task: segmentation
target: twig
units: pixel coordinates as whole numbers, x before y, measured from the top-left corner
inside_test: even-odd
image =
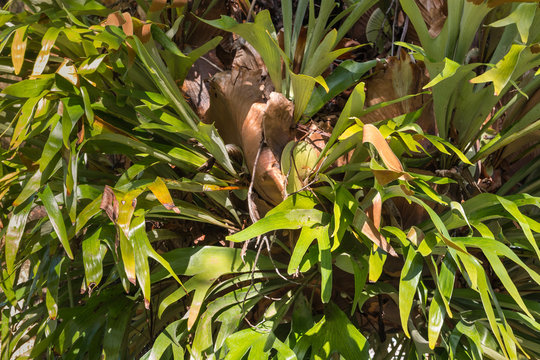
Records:
[[[210,60],[206,58],[203,56],[201,56],[201,59],[205,61],[213,67],[219,71],[222,72],[225,70],[223,69],[214,63]]]
[[[405,39],[407,33],[409,22],[409,17],[407,16],[406,15],[405,20],[403,27],[403,30],[400,38],[400,42],[403,42]],[[399,53],[401,49],[401,44],[397,49],[397,53]]]
[[[251,19],[254,8],[256,1],[257,0],[252,0],[251,5],[248,12],[246,19],[246,22],[249,22]]]

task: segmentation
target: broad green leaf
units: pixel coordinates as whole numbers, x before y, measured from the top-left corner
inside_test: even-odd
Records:
[[[62,139],[63,135],[62,124],[59,120],[50,133],[46,143],[45,144],[42,154],[39,160],[39,171],[43,173],[47,167],[51,164],[54,157],[59,151],[62,146]]]
[[[349,320],[346,314],[341,311],[338,306],[331,302],[325,306],[325,316],[299,339],[294,349],[295,354],[299,359],[303,359],[311,347],[311,353],[314,358],[326,359],[336,352],[347,360],[358,359],[365,359],[369,358],[368,349],[369,346],[365,338]]]
[[[102,199],[102,196],[98,196],[90,203],[77,215],[75,229],[76,235],[87,224],[90,219],[101,212],[101,208],[100,207]]]
[[[287,271],[289,275],[295,274],[295,273],[300,271],[300,265],[309,247],[313,242],[316,238],[319,233],[319,228],[317,227],[314,228],[310,227],[302,227],[298,240],[296,242],[288,267]]]
[[[181,58],[186,58],[186,56],[179,50],[177,45],[156,25],[152,23],[151,30],[152,38],[158,42],[159,44],[163,46],[164,50]]]
[[[504,244],[494,239],[490,239],[485,237],[454,237],[453,240],[466,246],[478,248],[482,250],[498,256],[503,256],[511,260],[523,268],[536,283],[540,285],[540,274],[527,265],[520,257],[507,246]]]
[[[12,138],[10,143],[10,147],[15,148],[19,146],[26,138],[28,130],[35,113],[38,102],[42,99],[45,94],[43,93],[38,96],[28,99],[21,108],[20,115],[17,120],[17,124],[13,130]]]
[[[28,79],[17,82],[8,86],[2,90],[2,93],[13,96],[23,98],[33,98],[37,97],[45,91],[49,90],[54,81],[54,76],[52,75],[48,76],[46,75],[36,79]]]
[[[122,340],[126,330],[129,325],[131,317],[133,316],[133,302],[123,296],[119,296],[109,302],[106,305],[109,309],[107,316],[107,323],[104,330],[103,345],[104,359],[117,359],[121,358],[125,344]]]
[[[437,341],[438,341],[441,328],[443,324],[445,313],[443,302],[440,294],[438,290],[435,290],[435,294],[432,300],[429,309],[429,313],[428,332],[429,348],[434,349]]]
[[[209,151],[211,155],[215,157],[216,161],[220,164],[232,175],[236,175],[236,172],[233,166],[227,151],[225,144],[219,135],[214,125],[210,125],[202,123],[198,123],[198,131],[194,135],[205,147]]]
[[[329,303],[332,292],[332,259],[328,225],[318,227],[318,234],[317,236],[319,252],[319,260],[321,264],[321,301],[324,303]]]
[[[29,198],[35,194],[39,189],[41,185],[42,178],[42,174],[40,170],[37,170],[28,180],[20,193],[13,203],[14,206],[18,206],[22,204]]]
[[[91,102],[88,91],[85,86],[81,86],[80,88],[82,99],[83,99],[84,107],[85,114],[87,119],[90,124],[93,124],[94,120],[94,113],[91,104]]]
[[[445,149],[444,151],[441,145],[442,144],[450,149],[458,156],[460,160],[466,164],[471,165],[472,165],[471,161],[455,146],[451,143],[441,138],[431,135],[425,134],[424,137],[428,140],[440,151],[446,154],[450,154]]]
[[[303,71],[303,74],[314,77],[321,75],[332,62],[338,57],[349,51],[353,50],[355,48],[343,48],[333,51],[331,50],[335,47],[337,38],[337,29],[332,29],[318,45],[313,55],[313,57],[304,59],[304,63],[307,64]]]
[[[506,354],[506,350],[502,339],[491,300],[489,292],[490,292],[491,286],[488,282],[484,269],[473,256],[459,252],[455,253],[462,262],[471,281],[471,287],[477,291],[480,295],[483,307],[494,336],[503,350],[504,354]]]
[[[408,326],[408,322],[415,295],[423,268],[423,263],[422,256],[416,252],[413,248],[409,246],[406,256],[405,263],[401,273],[399,287],[399,308],[402,327],[406,336],[410,337]]]
[[[147,71],[148,75],[160,91],[162,95],[166,97],[174,109],[184,122],[188,124],[192,129],[196,129],[197,118],[195,114],[191,109],[184,98],[173,78],[172,78],[165,65],[161,60],[157,52],[157,47],[153,49],[154,53],[151,53],[136,36],[127,40],[130,45],[134,48],[145,66],[145,71]]]
[[[383,251],[378,247],[374,245],[371,250],[369,257],[369,282],[377,282],[379,279],[383,271],[383,267],[385,263],[387,257],[387,253]]]
[[[521,54],[526,47],[525,45],[513,44],[509,51],[493,68],[478,76],[470,80],[471,83],[478,83],[493,82],[494,88],[494,95],[498,96],[508,83],[517,65],[517,63]]]
[[[26,226],[28,217],[34,201],[30,201],[23,207],[16,207],[12,213],[11,217],[7,226],[7,230],[5,234],[5,255],[6,267],[8,274],[12,274],[14,270],[14,265],[16,261],[16,257],[19,246],[24,233],[25,226]]]
[[[362,81],[354,88],[341,113],[329,139],[319,157],[319,160],[324,158],[336,141],[349,126],[354,123],[353,117],[361,115],[364,108],[364,103],[366,95],[365,92],[365,85]],[[331,164],[326,162],[321,167],[321,171]]]
[[[86,284],[90,289],[100,284],[103,273],[103,267],[102,262],[108,247],[100,243],[100,238],[103,228],[100,228],[82,241],[82,252],[85,274]]]
[[[533,22],[535,17],[535,13],[538,6],[534,3],[526,4],[528,3],[522,3],[518,4],[514,11],[504,18],[489,24],[489,26],[496,27],[504,27],[514,23],[517,27],[522,43],[525,44],[527,43],[529,34],[529,30]]]
[[[153,344],[147,359],[150,360],[157,360],[161,359],[167,349],[171,348],[173,355],[173,360],[179,360],[184,359],[184,351],[183,347],[179,345],[179,341],[185,335],[185,320],[182,319],[169,324],[157,337]]]
[[[302,74],[295,74],[291,71],[290,73],[292,90],[294,97],[294,115],[293,117],[295,122],[298,122],[302,116],[308,104],[313,92],[316,83],[320,84],[325,90],[329,90],[322,76],[313,77],[308,75]]]
[[[502,283],[505,288],[519,306],[529,317],[534,318],[525,304],[519,292],[507,271],[504,265],[495,252],[484,250],[484,254],[488,260],[492,268],[494,273],[498,276]]]
[[[150,275],[150,271],[145,239],[146,235],[145,221],[144,216],[135,216],[131,223],[130,232],[130,240],[132,241],[134,253],[136,276],[143,293],[145,308],[149,310],[150,304],[151,288]]]
[[[49,266],[47,278],[46,294],[45,299],[46,305],[48,312],[49,319],[54,320],[58,317],[58,295],[60,275],[62,264],[65,258],[60,256],[54,256],[51,260]]]
[[[69,242],[69,240],[63,218],[57,202],[53,193],[48,184],[38,195],[42,202],[44,206],[50,221],[53,227],[69,258],[73,260],[74,258]]]
[[[519,224],[524,234],[539,258],[540,258],[540,250],[538,246],[537,242],[532,233],[528,222],[525,217],[520,211],[518,207],[514,202],[503,197],[497,196],[498,200],[504,208]]]
[[[353,268],[354,276],[354,284],[355,286],[353,302],[351,309],[351,316],[356,310],[363,292],[368,276],[369,267],[367,262],[364,258],[360,258],[360,264],[363,266],[361,267],[351,256],[350,259]]]
[[[428,339],[430,348],[434,349],[439,337],[444,321],[445,315],[448,314],[451,318],[452,315],[449,304],[452,294],[454,286],[456,269],[449,257],[445,257],[441,265],[441,269],[437,277],[437,288],[429,308],[428,327]]]
[[[453,76],[456,72],[460,66],[460,64],[450,59],[446,58],[444,60],[444,66],[443,70],[421,89],[426,89],[434,86],[440,82],[444,80]]]
[[[134,249],[132,243],[126,235],[123,230],[118,231],[120,248],[122,262],[124,270],[126,276],[128,281],[133,284],[137,283],[136,282],[136,266]],[[129,289],[129,283],[124,284],[124,286],[127,293]]]
[[[285,229],[298,229],[304,227],[310,227],[317,224],[321,224],[323,225],[329,221],[327,214],[315,209],[292,209],[292,210],[277,212],[266,216],[247,228],[235,234],[227,236],[227,240],[235,242],[239,242],[251,239],[274,230]]]

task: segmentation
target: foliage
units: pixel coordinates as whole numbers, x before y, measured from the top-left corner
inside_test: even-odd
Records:
[[[416,124],[423,109],[367,125],[361,116],[414,95],[366,108],[365,84],[357,81],[377,62],[345,61],[323,80],[321,74],[345,49],[335,49],[339,41],[374,1],[354,1],[336,16],[330,16],[335,2],[324,1],[316,14],[314,1],[299,1],[293,17],[291,1],[283,1],[283,49],[267,11],[258,12],[253,23],[240,24],[228,17],[204,22],[241,35],[260,52],[276,89],[295,99],[295,119],[312,117],[326,102],[355,84],[322,151],[316,153],[303,143],[285,148],[281,169],[289,175],[288,197],[258,221],[245,228],[246,211],[238,204],[247,197],[249,181],[244,164],[231,156],[213,125],[201,123],[178,88],[194,62],[222,40],[218,37],[187,54],[173,41],[190,9],[184,5],[142,2],[148,21],[109,10],[97,1],[59,1],[29,5],[29,12],[0,12],[2,55],[0,69],[5,86],[0,100],[2,144],[0,156],[1,293],[1,359],[21,358],[19,350],[30,343],[28,358],[43,358],[246,359],[368,358],[501,359],[540,358],[539,256],[540,218],[539,160],[533,158],[494,193],[478,190],[479,173],[498,170],[503,160],[522,161],[538,147],[539,115],[540,11],[535,3],[494,4],[459,0],[448,2],[448,18],[438,37],[430,36],[415,0],[400,0],[420,40],[420,44],[400,43],[427,66],[438,137]],[[195,244],[186,241],[184,227],[203,222],[206,235],[225,232],[231,244],[257,239],[255,250]],[[398,328],[385,327],[385,303],[399,310]],[[379,324],[369,327],[368,305],[377,304]],[[472,39],[483,30],[486,40],[482,49],[471,49]],[[305,47],[298,47],[303,17],[308,10]],[[336,160],[349,155],[348,164],[335,167]],[[491,127],[497,121],[503,122],[497,132]],[[482,54],[475,63],[472,52]],[[409,221],[412,212],[422,216]],[[397,264],[397,275],[388,269]]]

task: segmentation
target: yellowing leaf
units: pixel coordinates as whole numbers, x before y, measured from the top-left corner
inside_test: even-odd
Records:
[[[161,178],[157,177],[154,183],[148,185],[148,189],[152,192],[164,207],[168,210],[172,210],[179,215],[180,211],[175,205],[168,189],[166,185]]]
[[[13,62],[15,76],[19,74],[21,69],[24,62],[24,58],[27,44],[27,40],[26,33],[29,25],[18,28],[15,32],[11,48],[12,64]]]
[[[34,77],[42,74],[47,64],[50,54],[51,50],[53,47],[59,34],[62,29],[60,28],[51,27],[47,31],[43,37],[41,44],[42,46],[40,51],[35,61],[34,67],[32,73],[32,77]]]
[[[513,44],[508,53],[492,68],[481,75],[470,80],[471,83],[476,83],[493,82],[494,88],[494,95],[498,96],[510,80],[522,52],[526,47],[525,45]]]
[[[58,74],[67,80],[75,86],[79,86],[79,80],[75,66],[71,64],[69,59],[65,59],[59,67],[56,72]]]
[[[363,143],[369,142],[375,147],[379,154],[382,160],[388,169],[395,172],[403,172],[403,168],[401,163],[379,131],[375,126],[370,124],[365,124],[363,131]]]
[[[459,68],[460,64],[450,59],[446,58],[444,60],[444,67],[442,71],[432,79],[429,83],[425,85],[422,89],[426,89],[434,86],[440,82],[453,76]]]

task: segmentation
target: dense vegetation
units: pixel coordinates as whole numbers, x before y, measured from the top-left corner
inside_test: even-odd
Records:
[[[540,359],[540,67],[540,11],[538,3],[503,0],[400,0],[164,1],[31,0],[8,3],[0,13],[0,239],[0,359],[176,359],[513,359]]]

